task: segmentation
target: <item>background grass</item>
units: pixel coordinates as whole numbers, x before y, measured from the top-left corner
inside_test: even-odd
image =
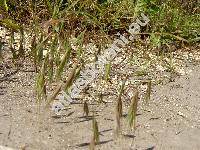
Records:
[[[72,84],[80,75],[80,71],[89,62],[85,59],[88,57],[89,50],[82,47],[91,42],[96,45],[98,50],[94,52],[94,61],[98,60],[97,56],[106,45],[112,42],[117,32],[122,34],[126,32],[130,24],[142,13],[146,14],[150,18],[150,23],[141,29],[141,35],[139,40],[135,42],[135,45],[150,47],[148,50],[157,49],[163,60],[161,52],[163,45],[179,45],[179,48],[184,48],[185,45],[190,46],[198,44],[200,35],[200,0],[111,0],[22,0],[0,0],[0,25],[8,29],[10,38],[9,47],[13,56],[13,63],[17,64],[18,60],[22,60],[27,57],[33,61],[37,75],[36,82],[37,99],[39,104],[45,99],[48,104],[54,100],[61,90],[67,91]],[[135,127],[136,115],[137,107],[139,99],[137,90],[135,95],[131,97],[131,102],[127,117],[130,127]],[[117,132],[119,135],[121,129],[120,120],[122,116],[122,100],[123,90],[125,85],[122,85],[116,108]],[[94,133],[92,137],[92,146],[99,142],[98,127],[96,120],[93,115],[93,127]],[[143,76],[148,74],[145,67],[154,62],[148,59],[152,59],[147,57],[148,62],[144,63],[143,68],[135,71],[135,76]],[[112,61],[106,67],[104,78],[105,82],[109,82],[112,69]],[[145,97],[147,103],[150,100],[152,80],[148,80],[144,83],[148,85]],[[174,67],[172,59],[173,55],[170,48],[168,56],[169,60],[167,65],[170,72],[174,72]],[[59,83],[51,96],[47,96],[47,87],[53,82]],[[26,50],[23,44],[25,41],[25,33],[30,35],[28,40],[30,41],[30,49]],[[15,32],[20,34],[19,48],[15,47]],[[89,111],[88,104],[85,100],[84,104],[84,113],[88,116]],[[138,60],[133,58],[134,52],[132,50],[130,61],[133,63]],[[2,60],[1,50],[3,47],[3,42],[0,41],[0,60]],[[99,101],[102,102],[102,92]],[[70,72],[68,68],[73,68]],[[146,42],[148,38],[150,42]]]
[[[10,41],[9,46],[12,52],[14,61],[28,56],[34,62],[35,70],[38,74],[36,87],[37,89],[38,97],[45,98],[45,86],[54,81],[65,80],[65,75],[62,74],[70,67],[70,62],[75,62],[76,60],[80,60],[81,66],[79,66],[79,71],[87,63],[84,57],[87,52],[83,50],[83,45],[92,41],[99,48],[98,52],[95,52],[95,57],[99,54],[102,48],[106,46],[106,44],[111,43],[116,33],[120,32],[121,34],[125,33],[129,26],[140,13],[146,14],[150,18],[150,23],[141,29],[141,39],[135,43],[140,45],[143,42],[152,48],[161,49],[163,45],[178,44],[184,47],[184,44],[191,45],[199,42],[200,26],[200,19],[199,0],[165,0],[167,1],[159,0],[83,0],[34,0],[30,1],[20,0],[0,0],[0,12],[1,16],[0,25],[6,27],[10,32]],[[23,44],[25,40],[24,32],[27,32],[30,36],[31,46],[29,51],[25,50]],[[14,33],[16,32],[20,34],[20,45],[17,50],[14,45],[15,41]],[[110,72],[109,64],[107,66],[105,76],[105,80],[108,81]],[[72,50],[71,37],[75,37],[77,39],[72,43],[75,47],[76,51]],[[150,43],[145,42],[147,36],[150,40]]]

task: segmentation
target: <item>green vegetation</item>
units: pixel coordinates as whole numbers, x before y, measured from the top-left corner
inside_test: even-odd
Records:
[[[36,82],[36,88],[38,101],[39,105],[44,98],[48,104],[54,100],[61,90],[67,91],[80,74],[80,70],[84,68],[87,63],[85,59],[87,51],[82,47],[90,42],[94,43],[98,47],[98,52],[95,52],[95,60],[98,60],[97,55],[100,54],[102,49],[112,42],[115,36],[118,32],[125,33],[131,23],[142,13],[146,14],[150,18],[150,23],[141,29],[140,38],[134,45],[142,46],[145,42],[146,47],[153,49],[160,49],[164,45],[180,44],[183,48],[186,45],[192,46],[198,43],[200,38],[200,4],[198,0],[108,0],[20,0],[0,0],[0,25],[8,29],[10,34],[9,47],[13,56],[13,63],[17,63],[17,60],[26,58],[31,59],[34,64],[37,75]],[[138,97],[138,90],[135,95],[131,97],[131,102],[128,113],[127,118],[130,127],[135,127],[136,118],[139,98]],[[122,102],[122,97],[126,83],[123,83],[118,99],[116,108],[117,132],[119,135],[121,127],[120,123],[123,111]],[[99,143],[98,127],[97,122],[93,116],[93,134],[91,142],[91,149],[94,149],[95,144]],[[112,72],[112,61],[105,66],[104,80],[108,83]],[[46,95],[47,86],[51,86],[51,82],[57,82],[58,85],[51,96]],[[150,99],[152,80],[146,80],[147,90],[145,97],[147,103]],[[144,63],[145,67],[140,70],[135,71],[135,76],[143,76],[148,74],[146,68],[149,63]],[[167,56],[170,60],[167,65],[170,72],[174,72],[171,49]],[[14,33],[20,33],[20,45],[17,50],[14,46],[15,38]],[[25,33],[29,34],[30,50],[26,50],[23,44],[25,40]],[[86,101],[82,103],[85,116],[88,117],[89,111],[88,103]],[[3,56],[1,54],[3,44],[0,40],[0,60]],[[133,52],[130,61],[134,62]],[[155,63],[147,57],[148,62]],[[163,53],[159,53],[161,60]],[[151,42],[144,41],[149,38]],[[70,72],[70,68],[73,68]]]

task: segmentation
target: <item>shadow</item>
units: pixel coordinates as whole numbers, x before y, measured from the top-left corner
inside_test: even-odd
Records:
[[[26,70],[22,69],[24,70],[20,69],[21,72],[35,72],[35,70]]]
[[[110,131],[114,130],[110,128],[110,129],[103,130],[98,133],[101,133],[107,132]]]
[[[65,121],[60,121],[58,122],[54,122],[57,124],[66,124],[71,122]]]
[[[83,119],[88,119],[93,118],[93,115],[88,115],[90,116],[84,116],[78,117],[76,118]],[[100,115],[94,115],[94,117],[98,117]]]
[[[103,120],[114,121],[114,119],[107,118],[103,118],[105,119]]]
[[[62,115],[53,115],[55,116],[51,116],[51,118],[58,119],[62,117]]]
[[[129,138],[135,138],[136,136],[135,135],[125,134],[122,136]]]
[[[0,90],[0,95],[3,95],[7,92],[1,92]]]
[[[91,116],[86,116],[76,117],[80,119],[84,119],[85,120],[78,121],[75,123],[79,123],[92,120],[93,119],[93,115],[89,115]],[[100,115],[94,115],[94,117],[98,117]]]
[[[0,86],[0,89],[6,89],[6,87],[4,86]]]
[[[5,115],[1,115],[0,117],[6,117],[10,115],[7,114],[3,114]]]
[[[69,114],[63,115],[57,115],[51,116],[51,118],[58,119],[62,118],[63,117],[67,117],[71,116],[74,112],[70,112]]]
[[[122,117],[127,117],[128,114],[123,114]],[[143,114],[141,114],[136,114],[136,116],[139,116]]]
[[[7,74],[0,78],[0,82],[13,80],[14,78],[13,79],[9,79],[10,76],[11,78],[11,76],[16,74],[18,71],[19,70],[16,70],[12,72],[8,74]],[[16,78],[15,77],[15,79],[16,79]]]
[[[82,147],[89,146],[91,144],[87,142],[86,143],[82,143],[75,146]],[[105,144],[114,140],[112,140],[112,139],[111,140],[103,141],[102,141],[98,143],[95,144],[97,145]]]
[[[161,118],[159,117],[153,117],[148,120],[157,120]]]
[[[74,110],[72,113],[71,111],[68,115],[67,113],[67,117],[72,116],[70,115],[74,114]]]
[[[154,146],[151,147],[144,150],[152,150],[156,147]]]
[[[8,92],[4,90],[7,88],[3,86],[0,86],[0,95],[3,95],[7,93]]]
[[[85,118],[84,120],[78,121],[75,123],[79,123],[89,121],[93,119],[94,118]]]
[[[81,102],[76,102],[79,100],[81,99],[75,98],[74,97],[74,101],[69,104],[74,105],[83,105],[85,103]],[[88,105],[97,105],[99,104],[90,103],[92,104],[88,103]],[[76,100],[77,100],[77,101],[76,101]]]

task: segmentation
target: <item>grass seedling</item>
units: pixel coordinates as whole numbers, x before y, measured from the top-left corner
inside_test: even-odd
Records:
[[[78,63],[74,64],[74,67],[73,67],[71,72],[68,78],[67,79],[66,83],[64,85],[64,90],[67,91],[67,90],[71,85],[72,84],[74,79],[75,79],[76,72],[78,65]]]
[[[98,124],[94,116],[93,117],[93,124],[92,122],[93,126],[93,133],[94,139],[96,144],[98,144],[100,140],[99,139],[99,133]]]
[[[85,100],[83,107],[83,113],[84,111],[83,115],[86,115],[87,118],[89,113],[89,108],[87,102]]]
[[[132,98],[132,101],[128,111],[128,115],[127,116],[128,122],[130,127],[135,129],[136,119],[136,115],[138,103],[138,99],[140,99],[138,97],[139,93],[137,90],[135,94]]]
[[[105,74],[105,80],[108,81],[111,69],[111,63],[110,61],[107,65],[106,63]]]
[[[93,132],[92,138],[90,144],[90,150],[94,150],[95,149],[95,145],[99,143],[100,139],[99,141],[99,133],[98,124],[94,116],[94,115],[93,113],[93,118],[92,122]]]
[[[125,83],[127,79],[127,76],[125,80],[124,80],[120,89],[120,91],[117,102],[116,111],[116,124],[117,122],[116,127],[116,133],[118,137],[121,131],[121,129],[120,120],[123,114],[123,113],[122,98],[121,98],[124,91]]]
[[[67,90],[70,85],[72,84],[76,71],[76,70],[78,66],[77,62],[75,65],[74,63],[74,67],[73,67],[71,72],[68,77],[65,83],[61,83],[57,86],[52,95],[47,98],[47,107],[54,99],[55,101],[56,96],[58,95],[62,88],[65,90]]]

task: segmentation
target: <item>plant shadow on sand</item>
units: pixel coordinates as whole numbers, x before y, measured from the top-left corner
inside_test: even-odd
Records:
[[[73,112],[68,113],[70,114],[62,115],[58,115],[50,116],[55,119],[59,119],[64,117],[68,117],[72,115],[73,114],[75,113]]]
[[[79,117],[77,118],[82,119],[84,119],[76,122],[77,123],[86,122],[92,120],[93,118],[93,116],[81,116],[83,117]]]
[[[91,144],[87,142],[85,143],[78,144],[75,146],[82,147],[89,146]],[[112,140],[112,139],[110,140],[102,141],[98,143],[95,144],[97,145],[105,144],[114,140]]]
[[[2,95],[6,94],[7,91],[5,89],[7,88],[4,86],[0,86],[0,95]]]

